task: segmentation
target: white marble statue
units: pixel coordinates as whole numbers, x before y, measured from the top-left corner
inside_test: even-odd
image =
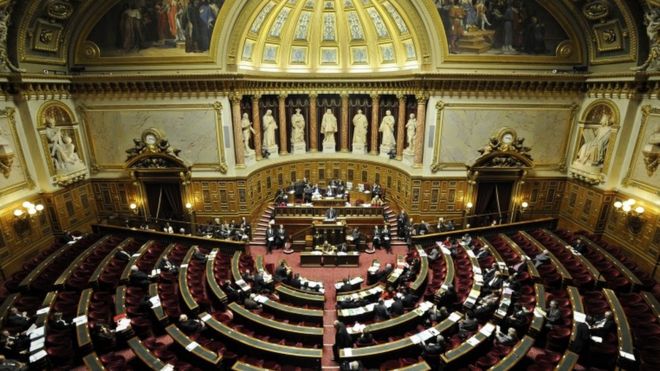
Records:
[[[331,109],[327,109],[327,110],[323,117],[321,126],[321,130],[324,136],[323,144],[335,144],[335,134],[337,131],[337,120]]]
[[[415,141],[416,135],[417,121],[414,113],[409,114],[409,119],[405,126],[406,128],[406,135],[407,145],[406,152],[414,152]]]
[[[610,134],[612,130],[611,126],[612,124],[610,116],[607,112],[602,114],[598,128],[584,128],[583,133],[584,142],[580,148],[575,163],[587,166],[597,167],[603,164],[609,142]]]
[[[57,170],[71,170],[76,168],[81,165],[81,161],[78,155],[75,150],[75,146],[71,137],[66,135],[62,137],[62,144],[56,148],[55,153],[55,162]]]
[[[353,137],[352,142],[353,144],[364,145],[366,144],[367,130],[368,126],[368,122],[367,117],[363,114],[361,109],[359,109],[354,117],[352,121],[354,126]]]
[[[251,136],[254,132],[252,125],[252,123],[249,119],[248,113],[243,113],[241,121],[241,125],[243,138],[243,141],[245,153],[252,153],[255,151],[249,147],[249,143]]]
[[[292,144],[303,143],[305,142],[305,136],[304,132],[305,126],[305,121],[304,117],[301,113],[301,108],[296,108],[294,113],[291,118],[292,130],[291,136],[291,140]]]
[[[278,145],[276,142],[275,131],[278,127],[276,122],[272,114],[272,110],[268,109],[262,119],[263,135],[263,146],[267,148]]]
[[[396,140],[394,134],[395,123],[396,125],[395,119],[390,110],[387,110],[382,120],[378,131],[382,133],[381,147],[386,147],[393,150],[396,146]]]

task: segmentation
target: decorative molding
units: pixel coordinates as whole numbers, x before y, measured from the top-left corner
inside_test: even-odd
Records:
[[[23,172],[23,181],[19,182],[16,184],[0,189],[0,196],[12,193],[22,189],[35,189],[35,183],[31,177],[27,167],[27,163],[24,156],[20,139],[18,135],[16,119],[15,118],[15,109],[11,107],[8,107],[4,109],[0,109],[0,118],[5,117],[8,121],[12,137],[15,144],[15,148],[13,148],[21,165]]]
[[[630,186],[635,187],[656,195],[660,196],[660,186],[657,184],[648,183],[631,178],[635,169],[644,144],[642,143],[643,135],[651,115],[660,115],[660,107],[654,107],[650,105],[645,105],[641,108],[642,116],[641,122],[631,160],[627,173],[622,182],[623,186]]]

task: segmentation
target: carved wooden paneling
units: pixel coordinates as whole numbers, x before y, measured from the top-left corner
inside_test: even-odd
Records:
[[[562,178],[528,178],[521,188],[521,202],[528,202],[529,206],[527,211],[528,215],[535,217],[556,216],[559,212],[561,206],[562,200],[566,186],[566,179]]]
[[[114,214],[127,214],[131,212],[129,206],[131,202],[135,202],[139,199],[137,187],[133,185],[132,180],[126,179],[120,180],[94,180],[91,182],[96,205],[99,211],[99,215],[106,216]]]
[[[91,223],[96,221],[97,214],[94,199],[93,187],[89,182],[85,182],[76,186],[64,189],[54,193],[45,195],[46,202],[46,206],[52,219],[54,232],[60,232],[75,229],[85,229]]]
[[[591,232],[599,233],[603,231],[607,214],[609,209],[608,201],[612,200],[612,192],[606,192],[592,187],[588,185],[572,181],[568,181],[566,187],[566,191],[561,203],[560,212],[560,216],[577,225]]]

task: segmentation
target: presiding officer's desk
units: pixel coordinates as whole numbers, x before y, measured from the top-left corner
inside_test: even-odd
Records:
[[[322,266],[329,267],[333,267],[337,266],[344,267],[357,267],[359,264],[359,252],[355,251],[344,253],[340,252],[336,253],[324,253],[320,251],[306,251],[300,253],[300,263],[301,267],[318,267]]]

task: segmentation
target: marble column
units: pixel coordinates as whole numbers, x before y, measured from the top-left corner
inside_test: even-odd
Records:
[[[259,101],[261,97],[260,95],[252,95],[252,117],[254,133],[254,146],[256,154],[256,160],[262,160],[262,139],[261,135],[262,131],[261,120],[259,108]]]
[[[310,145],[310,152],[318,152],[318,113],[317,100],[318,94],[314,93],[309,94],[310,100],[310,105],[309,109],[310,115],[309,125]]]
[[[342,152],[348,152],[349,123],[349,93],[341,93],[341,127],[340,150]]]
[[[404,145],[406,142],[405,128],[406,120],[406,95],[402,94],[397,95],[398,101],[398,116],[397,123],[396,146],[396,159],[401,161]]]
[[[287,94],[280,94],[279,97],[278,104],[279,116],[278,127],[280,134],[280,144],[279,142],[280,155],[284,155],[288,154],[287,148],[288,138],[287,127],[286,108],[285,106]]]
[[[428,97],[424,94],[418,94],[417,97],[417,124],[415,142],[415,148],[414,146],[415,155],[413,167],[417,168],[421,168],[423,164],[423,160],[425,137],[425,123],[426,105]]]
[[[378,121],[379,119],[378,114],[379,116],[379,103],[380,105],[379,98],[380,98],[378,94],[372,94],[370,96],[372,100],[372,107],[371,130],[371,147],[370,154],[374,155],[378,155],[379,151],[378,144],[378,138],[379,134],[378,129],[379,125]]]
[[[245,149],[243,139],[241,124],[241,105],[242,95],[238,94],[231,95],[232,117],[233,121],[234,141],[235,159],[235,163],[237,168],[241,168],[245,167]]]

